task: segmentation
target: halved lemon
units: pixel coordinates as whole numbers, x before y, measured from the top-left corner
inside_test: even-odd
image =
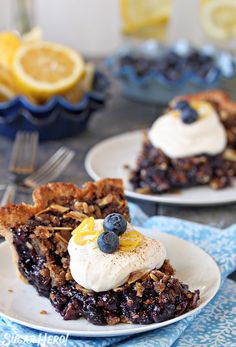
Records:
[[[7,68],[0,64],[0,84],[4,90],[4,88],[10,92],[6,94],[10,95],[11,94],[13,96],[20,94],[20,91],[18,87],[13,74],[11,70]]]
[[[22,90],[25,94],[29,94],[39,98],[47,98],[53,95],[58,94],[65,93],[81,80],[84,74],[85,66],[83,59],[76,51],[72,49],[59,44],[42,41],[37,42],[33,42],[22,45],[20,49],[17,52],[12,66],[14,74]]]
[[[4,66],[6,68],[10,68],[16,53],[20,47],[21,45],[21,40],[17,35],[12,32],[4,32],[0,33],[0,65]]]
[[[121,0],[121,13],[124,24],[124,32],[130,33],[131,31],[136,30],[143,27],[155,24],[162,23],[170,18],[171,10],[171,0]]]
[[[236,0],[209,0],[202,2],[201,11],[201,16],[202,24],[203,28],[208,35],[215,39],[220,40],[224,40],[236,37]]]
[[[84,94],[85,93],[91,90],[92,90],[93,86],[95,71],[95,65],[91,63],[87,63],[86,65],[85,63],[85,73],[83,78],[71,89],[63,96],[71,103],[78,103],[81,99]]]
[[[4,102],[13,98],[14,96],[15,98],[15,94],[14,91],[13,91],[6,86],[1,84],[0,85],[0,102]]]

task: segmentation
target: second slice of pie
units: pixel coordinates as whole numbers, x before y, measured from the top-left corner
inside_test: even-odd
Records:
[[[140,193],[157,193],[157,194],[174,191],[179,189],[203,185],[208,185],[214,189],[221,189],[232,185],[233,179],[236,175],[236,103],[229,99],[226,94],[218,90],[214,90],[191,95],[187,95],[175,98],[170,104],[164,114],[157,118],[153,125],[144,135],[143,145],[138,158],[135,169],[130,174],[130,181],[134,189]]]

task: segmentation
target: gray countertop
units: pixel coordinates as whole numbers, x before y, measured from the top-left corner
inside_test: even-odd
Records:
[[[45,161],[63,144],[72,148],[76,151],[76,156],[72,163],[66,169],[60,179],[64,181],[70,181],[80,185],[85,181],[90,179],[84,168],[84,159],[88,150],[94,145],[100,141],[111,136],[132,130],[147,128],[155,120],[157,113],[161,111],[157,107],[133,102],[123,97],[116,82],[114,82],[110,91],[110,96],[107,103],[106,108],[94,114],[86,131],[74,138],[70,138],[59,141],[45,142],[39,145],[37,165],[39,165]],[[236,222],[236,203],[229,205],[213,207],[184,207],[161,205],[156,205],[152,203],[144,203],[136,201],[145,211],[149,215],[153,215],[157,214],[177,217],[215,226],[219,228],[224,228]],[[0,136],[0,184],[5,184],[8,180],[7,170],[12,144],[9,140]],[[23,199],[21,195],[16,200]],[[24,196],[24,200],[30,197]]]
[[[63,144],[76,150],[76,156],[73,161],[64,172],[59,180],[73,182],[79,185],[89,179],[84,167],[84,159],[87,152],[93,145],[105,138],[127,131],[146,128],[155,120],[157,113],[161,111],[157,107],[133,102],[123,97],[115,80],[110,91],[110,95],[106,107],[102,110],[94,114],[86,131],[74,138],[65,139],[61,141],[46,142],[41,144],[38,151],[38,156],[37,165],[41,164]],[[176,217],[215,226],[222,229],[236,222],[236,204],[213,207],[184,207],[161,205],[156,205],[152,203],[143,203],[137,200],[137,202],[149,216],[157,214]],[[8,180],[7,170],[12,144],[9,140],[0,137],[0,184],[5,184]],[[27,203],[30,197],[19,193],[15,200],[18,202],[24,199]]]

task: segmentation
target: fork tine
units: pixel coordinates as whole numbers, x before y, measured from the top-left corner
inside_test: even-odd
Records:
[[[20,174],[28,174],[33,172],[38,142],[38,132],[23,132],[21,131],[17,133],[14,143],[11,157],[8,170],[13,173]]]
[[[17,157],[20,146],[21,148],[22,136],[22,132],[18,131],[20,132],[17,132],[13,146],[12,152],[9,165],[9,171],[13,172],[15,168],[15,164],[17,160]]]
[[[60,175],[60,174],[74,157],[75,153],[73,150],[70,150],[65,147],[61,147],[43,166],[32,175],[28,177],[24,180],[24,183],[29,187],[33,188],[46,182],[51,181]]]
[[[39,176],[35,179],[29,179],[31,178],[25,180],[25,183],[32,188],[47,182],[51,181],[57,177],[59,176],[59,175],[72,159],[74,157],[74,153],[70,153],[65,156],[61,157],[51,168],[42,175]]]
[[[43,179],[52,173],[57,167],[57,166],[61,164],[66,157],[67,154],[65,153],[63,153],[52,165],[45,170],[43,171],[39,174],[34,176],[33,179],[36,183],[37,182]]]
[[[36,181],[34,181],[34,187],[39,185],[44,184],[50,181],[52,181],[60,175],[60,174],[74,157],[74,154],[70,153],[61,161],[55,166],[53,170],[51,170],[46,174],[40,178]]]
[[[52,168],[54,164],[58,162],[61,158],[62,157],[64,156],[65,152],[65,148],[63,147],[61,147],[49,160],[38,169],[35,173],[30,176],[30,179],[37,180],[40,176],[45,175],[46,172]],[[28,179],[29,177],[25,178]]]
[[[16,193],[16,186],[11,184],[9,184],[6,188],[6,189],[2,197],[0,204],[1,207],[4,206],[13,201]]]

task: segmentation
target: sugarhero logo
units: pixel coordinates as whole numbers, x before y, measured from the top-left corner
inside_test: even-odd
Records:
[[[23,344],[27,345],[27,344],[31,345],[32,344],[35,346],[45,347],[52,346],[56,344],[59,346],[66,346],[68,340],[69,334],[65,335],[52,335],[45,333],[40,333],[37,335],[17,335],[9,333],[4,333],[0,341],[0,346],[10,346],[8,347],[16,346],[20,346]]]

